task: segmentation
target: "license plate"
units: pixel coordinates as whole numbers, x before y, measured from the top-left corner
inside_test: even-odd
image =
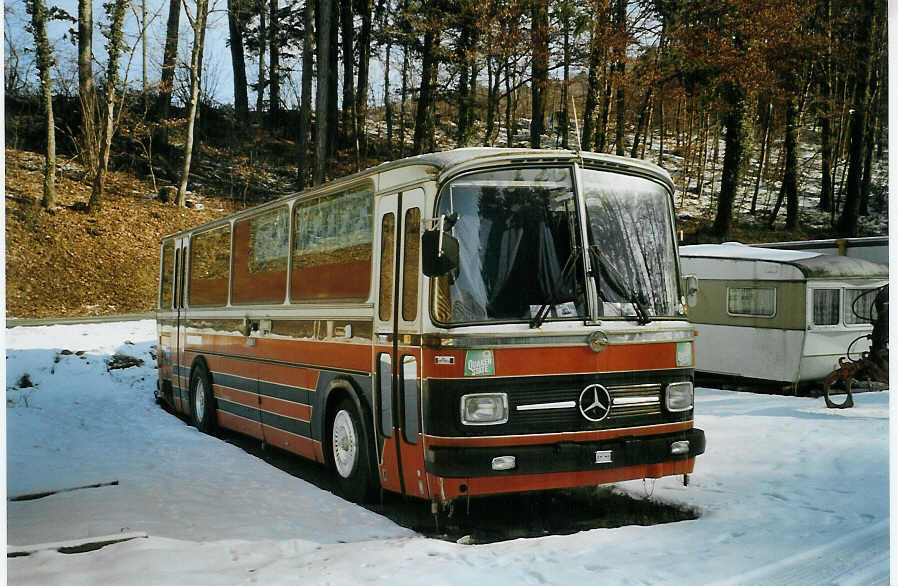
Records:
[[[613,462],[612,461],[612,450],[604,450],[602,451],[595,451],[595,464],[609,463]]]

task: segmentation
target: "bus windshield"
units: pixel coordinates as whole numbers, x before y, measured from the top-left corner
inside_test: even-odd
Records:
[[[548,319],[582,319],[588,316],[583,283],[582,259],[571,167],[548,167],[494,170],[465,175],[455,179],[443,190],[437,214],[459,214],[453,232],[459,242],[460,266],[455,273],[438,278],[434,290],[434,317],[441,323],[465,323],[495,321],[530,321],[542,308]]]
[[[582,176],[589,235],[591,257],[598,266],[596,284],[600,306],[599,317],[631,316],[637,313],[637,302],[643,304],[648,314],[654,316],[673,316],[677,305],[676,263],[668,192],[662,185],[648,179],[604,171],[584,169]]]

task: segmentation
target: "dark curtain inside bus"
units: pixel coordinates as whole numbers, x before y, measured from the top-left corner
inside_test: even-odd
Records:
[[[562,280],[563,267],[570,256],[575,235],[570,228],[576,225],[572,204],[569,173],[563,169],[510,171],[479,175],[451,187],[451,197],[443,197],[440,210],[445,213],[457,212],[460,218],[453,231],[460,242],[461,266],[451,289],[451,322],[529,319],[542,303],[554,302],[552,317],[572,317],[585,314],[582,288],[575,285],[578,271],[570,270]],[[553,172],[552,181],[524,176],[547,171]]]

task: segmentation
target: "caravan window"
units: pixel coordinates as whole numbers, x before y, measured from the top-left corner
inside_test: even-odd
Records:
[[[727,288],[727,310],[730,315],[739,316],[766,317],[773,317],[776,313],[776,289],[772,287],[755,288],[751,287]]]
[[[877,315],[874,304],[876,296],[875,289],[845,289],[845,301],[843,311],[843,317],[845,325],[853,325],[868,324],[874,322]]]
[[[835,325],[839,324],[840,314],[840,289],[815,289],[813,292],[813,321],[814,325]]]

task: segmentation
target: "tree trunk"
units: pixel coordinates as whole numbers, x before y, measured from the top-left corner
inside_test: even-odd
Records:
[[[649,85],[645,90],[645,93],[642,106],[639,113],[638,119],[630,154],[630,158],[636,158],[638,153],[640,137],[644,132],[647,125],[648,115],[650,108],[653,91],[653,86]]]
[[[405,156],[405,141],[406,121],[407,103],[408,81],[409,58],[408,41],[403,42],[403,62],[401,76],[402,83],[400,105],[400,124],[399,155],[401,159]]]
[[[506,99],[505,110],[506,138],[506,147],[513,147],[514,131],[512,117],[512,113],[511,62],[510,58],[506,56],[505,63],[505,67],[506,71],[505,80]]]
[[[104,186],[114,129],[114,107],[116,98],[115,93],[119,78],[119,60],[121,52],[124,19],[127,0],[116,0],[109,9],[110,25],[107,47],[106,94],[105,101],[103,135],[100,147],[98,166],[96,171],[88,204],[88,211],[95,211],[101,209],[104,193]]]
[[[819,75],[821,119],[821,192],[818,207],[825,211],[831,211],[833,204],[833,183],[832,179],[833,163],[832,98],[832,47],[831,0],[823,0],[819,21],[825,23],[826,31],[826,47],[822,66]]]
[[[328,156],[329,136],[332,131],[328,114],[330,107],[329,103],[330,94],[327,90],[330,72],[333,67],[331,60],[332,44],[332,21],[334,17],[334,0],[318,0],[317,58],[316,131],[315,154],[316,158],[315,171],[313,178],[313,185],[321,185],[324,181]]]
[[[338,91],[339,79],[339,8],[336,3],[339,0],[330,0],[332,14],[330,21],[330,36],[329,59],[330,66],[328,72],[326,90],[328,94],[328,107],[327,111],[328,127],[331,135],[327,137],[327,148],[328,156],[335,155],[337,148],[337,135],[339,123]]]
[[[498,81],[498,75],[494,68],[494,60],[491,55],[487,55],[486,61],[487,69],[487,101],[486,126],[484,135],[483,146],[487,147],[492,145],[492,137],[495,127],[496,103],[498,87],[493,85]]]
[[[722,238],[729,236],[732,219],[732,207],[741,179],[741,165],[744,147],[745,137],[743,122],[745,111],[745,93],[742,87],[730,84],[723,92],[729,108],[724,118],[725,132],[725,149],[720,192],[718,200],[717,214],[711,232],[716,236]]]
[[[187,134],[186,133],[184,160],[182,170],[182,175],[177,196],[177,204],[180,208],[186,205],[186,194],[188,182],[193,149],[194,131],[199,101],[201,63],[208,10],[208,0],[197,0],[196,13],[192,26],[194,34],[194,41],[191,54],[190,73],[190,96],[188,107]]]
[[[279,32],[280,28],[278,0],[269,0],[269,46],[270,54],[269,77],[270,86],[269,101],[270,122],[272,129],[279,129],[281,122],[280,72],[280,47],[281,41]]]
[[[593,143],[594,137],[593,135],[595,126],[594,122],[595,118],[595,110],[597,103],[597,95],[599,87],[599,79],[598,70],[601,57],[601,51],[599,41],[598,21],[593,23],[593,27],[590,43],[590,52],[588,69],[586,95],[583,116],[582,138],[581,143],[586,149],[590,149]],[[593,17],[598,19],[598,14]]]
[[[170,0],[161,74],[159,110],[161,119],[167,119],[169,115],[177,56],[181,7],[181,0]]]
[[[597,152],[604,152],[607,140],[608,124],[610,116],[611,99],[613,87],[610,73],[606,68],[603,72],[604,81],[603,94],[599,119],[595,141]]]
[[[46,126],[46,153],[43,186],[43,194],[41,205],[52,213],[56,207],[55,168],[56,164],[55,127],[52,99],[52,89],[51,70],[53,62],[51,50],[46,30],[47,10],[43,0],[28,0],[27,6],[32,14],[32,31],[35,41],[37,66],[39,71],[42,101]]]
[[[140,35],[141,40],[142,62],[142,99],[144,103],[144,106],[146,106],[148,84],[147,65],[147,48],[146,44],[147,16],[147,11],[146,0],[141,0]],[[81,0],[79,0],[80,5]]]
[[[615,108],[616,118],[615,148],[617,156],[625,156],[624,142],[625,98],[624,82],[625,70],[626,50],[627,20],[626,10],[627,4],[626,0],[616,0],[615,22],[617,33],[621,37],[618,42],[622,44],[617,48],[617,55],[615,67],[617,73],[616,102]]]
[[[862,174],[865,155],[865,136],[872,53],[869,36],[862,34],[857,37],[858,46],[856,68],[856,81],[853,99],[854,114],[851,119],[849,150],[849,162],[845,201],[837,230],[840,237],[853,237],[857,235],[857,227],[860,208]],[[862,6],[863,22],[858,31],[873,31],[873,15],[876,8],[876,0],[864,0]]]
[[[559,130],[561,134],[561,146],[564,150],[569,148],[569,95],[571,51],[570,44],[570,16],[566,5],[562,9],[563,46],[563,80],[561,90],[561,120],[559,126]]]
[[[472,42],[473,15],[468,12],[460,16],[460,29],[456,52],[456,62],[459,67],[459,79],[457,93],[457,104],[458,112],[457,119],[456,146],[461,147],[467,146],[470,137],[472,124],[471,114],[472,104],[470,92],[470,69],[467,64],[471,58],[470,53]]]
[[[81,113],[81,144],[82,160],[86,167],[92,172],[96,169],[97,156],[96,139],[96,117],[94,85],[92,71],[92,59],[93,9],[92,0],[78,0],[78,63],[79,85],[79,98]]]
[[[384,93],[385,115],[387,138],[387,143],[389,156],[392,157],[393,153],[393,105],[390,96],[390,69],[392,42],[392,36],[389,36],[387,42],[385,49],[384,76]]]
[[[339,0],[339,15],[342,40],[343,89],[341,117],[340,146],[347,147],[355,143],[355,138],[353,132],[353,125],[355,124],[354,57],[353,47],[354,39],[352,0]]]
[[[797,155],[798,111],[795,98],[790,98],[787,103],[786,114],[785,155],[785,165],[783,179],[783,189],[786,201],[786,230],[795,230],[798,226],[798,215],[799,207],[797,185],[798,170],[797,165]]]
[[[545,102],[548,85],[549,43],[549,35],[548,0],[534,0],[531,11],[532,27],[531,35],[532,45],[532,74],[531,87],[532,103],[530,133],[531,148],[537,149],[541,148],[541,136],[545,130]]]
[[[256,114],[260,122],[262,121],[264,108],[264,90],[266,86],[266,69],[265,50],[267,43],[268,35],[266,21],[266,4],[265,0],[259,0],[258,9],[259,22],[258,41],[259,48],[258,71],[256,105]]]
[[[227,7],[228,12],[229,40],[234,81],[235,112],[238,122],[245,125],[248,121],[248,96],[243,36],[243,0],[228,0]]]
[[[372,5],[371,0],[361,0],[361,12],[362,24],[358,38],[359,58],[356,91],[355,121],[354,134],[359,155],[363,159],[367,157],[367,145],[366,124],[369,86],[372,19]]]
[[[431,82],[433,76],[434,62],[434,51],[435,34],[429,25],[424,36],[422,59],[422,68],[421,81],[417,106],[413,144],[413,154],[422,154],[427,127],[428,110],[432,99],[431,95],[432,91]]]
[[[314,30],[314,0],[306,0],[303,10],[303,24],[304,30],[302,56],[301,99],[298,126],[298,138],[297,142],[298,154],[297,182],[299,189],[305,188],[310,178],[308,153],[309,147],[309,136],[311,128],[311,105],[313,62]]]
[[[764,173],[768,156],[772,110],[772,100],[768,98],[764,114],[762,116],[762,121],[763,135],[757,173],[755,183],[750,209],[750,214],[755,215],[757,211],[757,201],[760,188],[761,179]]]

